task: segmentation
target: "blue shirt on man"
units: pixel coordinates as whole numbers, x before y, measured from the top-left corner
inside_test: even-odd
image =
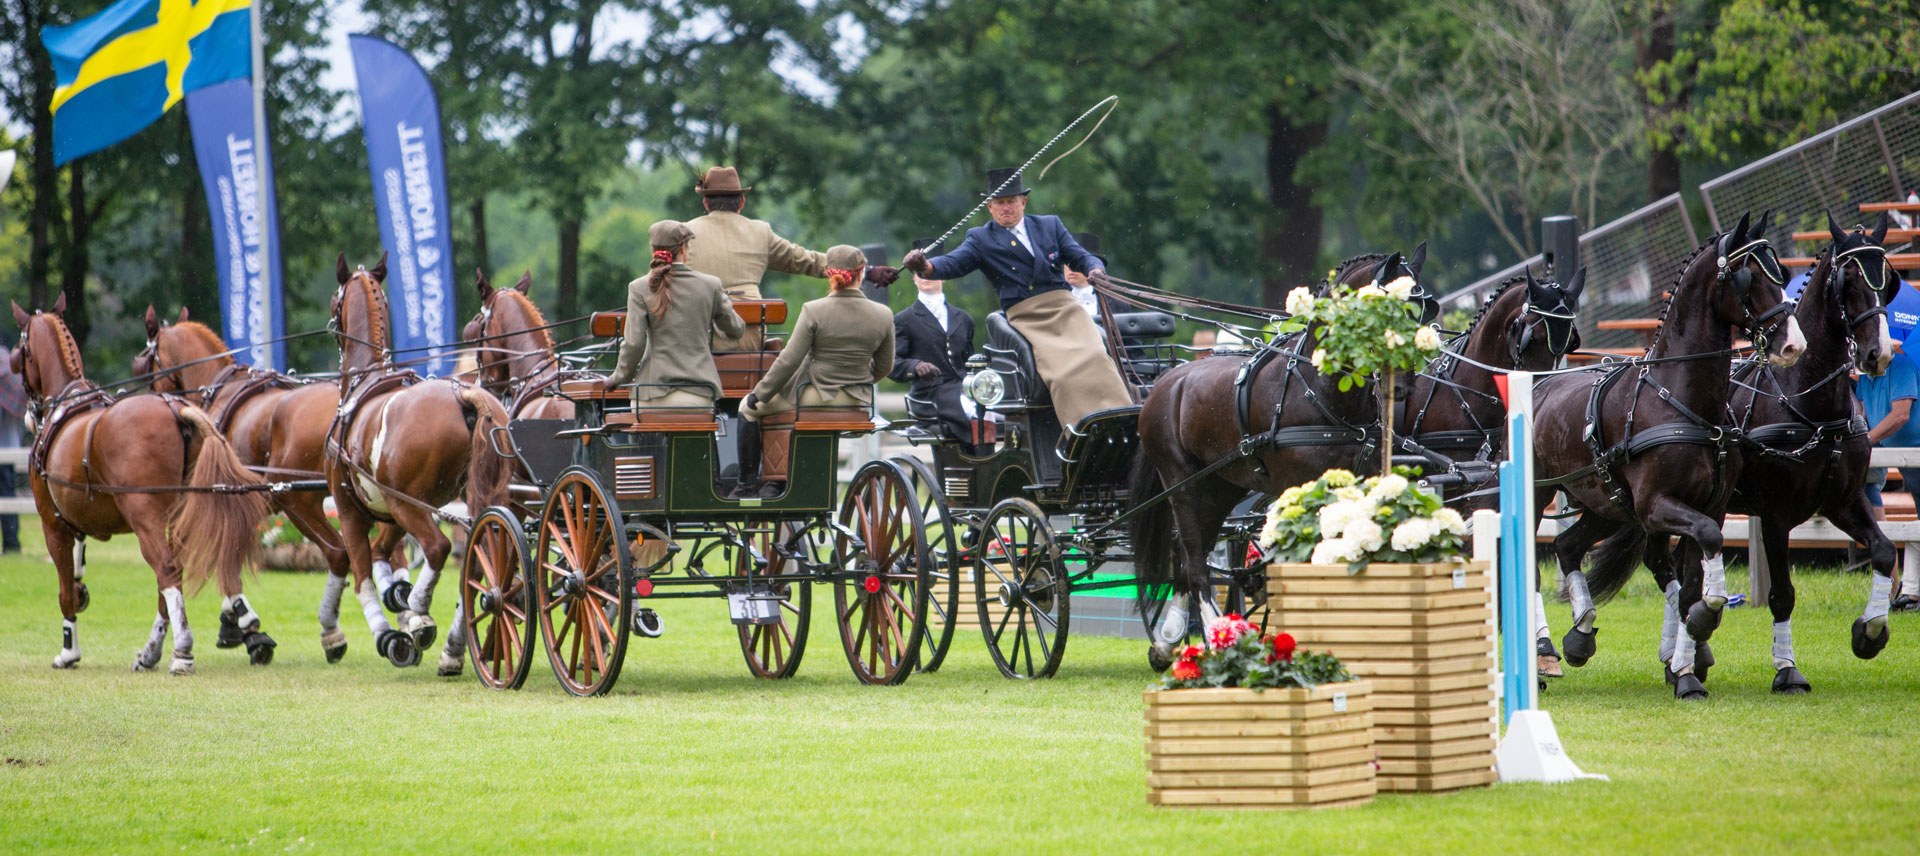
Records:
[[[1869,427],[1876,425],[1888,416],[1895,401],[1920,399],[1920,369],[1909,355],[1896,352],[1885,374],[1878,378],[1862,375],[1856,383],[1856,391],[1864,406]],[[1879,445],[1889,447],[1920,447],[1920,412],[1910,411],[1910,418],[1901,428],[1882,440]]]

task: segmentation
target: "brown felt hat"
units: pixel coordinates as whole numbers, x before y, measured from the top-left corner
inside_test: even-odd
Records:
[[[738,174],[735,168],[728,166],[710,168],[696,184],[696,191],[702,196],[727,195],[736,195],[743,194],[753,188],[741,186]]]
[[[694,237],[693,231],[681,221],[673,220],[661,220],[654,223],[649,229],[649,242],[652,247],[664,249],[678,247]]]
[[[867,263],[867,257],[860,248],[849,245],[837,245],[826,251],[826,267],[831,269],[854,270],[864,267]]]

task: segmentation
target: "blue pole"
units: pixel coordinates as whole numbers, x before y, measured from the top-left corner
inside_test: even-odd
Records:
[[[1527,560],[1532,512],[1526,499],[1527,468],[1512,456],[1500,467],[1501,518],[1499,606],[1502,644],[1503,720],[1509,720],[1515,710],[1531,709],[1533,666],[1531,661],[1530,594],[1533,583]],[[1509,418],[1509,450],[1527,450],[1526,413],[1514,413]]]

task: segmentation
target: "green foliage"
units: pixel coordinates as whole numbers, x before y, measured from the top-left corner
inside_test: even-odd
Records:
[[[1312,364],[1324,375],[1337,378],[1340,391],[1364,387],[1369,376],[1382,373],[1410,371],[1424,366],[1441,344],[1436,330],[1418,323],[1419,307],[1409,299],[1415,283],[1407,276],[1383,286],[1367,285],[1355,290],[1345,286],[1332,286],[1328,296],[1315,298],[1306,287],[1297,288],[1287,297],[1288,318],[1279,325],[1282,332],[1315,329],[1319,344],[1311,355]]]

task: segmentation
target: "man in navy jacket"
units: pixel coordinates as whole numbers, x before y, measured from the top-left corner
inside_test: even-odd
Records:
[[[1077,243],[1057,216],[1025,215],[1028,190],[1014,169],[995,169],[988,172],[990,224],[970,229],[963,243],[951,253],[929,259],[921,249],[908,254],[902,265],[929,279],[950,280],[980,269],[996,289],[1008,322],[1027,339],[1034,354],[1037,370],[1049,389],[1061,425],[1072,426],[1088,413],[1133,403],[1092,319],[1072,296],[1062,268],[1064,263],[1086,273],[1092,283],[1104,285],[1107,280],[1103,263]]]

